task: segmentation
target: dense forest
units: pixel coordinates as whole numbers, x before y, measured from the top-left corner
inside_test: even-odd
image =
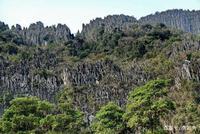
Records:
[[[159,134],[200,133],[200,39],[197,22],[194,16],[199,17],[199,11],[193,11],[173,10],[154,14],[137,20],[133,17],[122,15],[118,15],[108,16],[103,19],[98,18],[83,26],[82,31],[78,32],[74,35],[66,25],[59,24],[56,26],[44,26],[42,22],[33,23],[27,28],[22,28],[19,24],[10,28],[4,23],[0,21],[0,129],[0,133],[23,134],[29,133],[40,134],[69,134]],[[170,17],[171,20],[161,19],[172,15],[179,17]],[[179,27],[170,24],[183,24],[185,27]],[[191,21],[182,21],[182,17]],[[191,25],[189,31],[186,25]]]

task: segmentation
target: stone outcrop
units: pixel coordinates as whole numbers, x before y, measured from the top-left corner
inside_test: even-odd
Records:
[[[193,11],[185,10],[181,10],[173,9],[175,10],[170,10],[162,12],[157,12],[154,14],[149,15],[141,18],[139,21],[140,23],[145,24],[151,24],[162,23],[170,27],[182,30],[186,32],[196,33],[194,34],[200,33],[200,11]]]
[[[99,61],[92,63],[87,62],[83,63],[79,63],[73,66],[63,65],[65,66],[60,66],[55,54],[50,52],[44,51],[39,49],[37,53],[34,56],[32,60],[23,60],[19,63],[12,63],[1,57],[0,62],[0,87],[1,95],[8,93],[14,97],[19,96],[28,96],[32,95],[55,103],[55,97],[58,92],[63,89],[64,86],[70,87],[74,89],[74,97],[75,99],[74,104],[82,109],[86,114],[89,121],[90,116],[96,112],[102,105],[110,101],[114,101],[122,106],[125,104],[127,95],[132,88],[145,83],[151,78],[151,74],[146,73],[142,68],[142,66],[135,63],[132,63],[129,69],[123,69],[119,66],[111,61]],[[0,109],[3,110],[6,105],[2,105]]]
[[[131,24],[137,22],[136,18],[134,18],[134,17],[121,14],[122,15],[110,15],[102,19],[103,18],[97,18],[93,20],[91,20],[89,24],[83,24],[82,31],[83,34],[89,31],[90,31],[95,28],[103,27],[108,31],[113,29],[117,27],[118,28],[122,28],[130,24],[131,22]]]
[[[180,81],[180,79],[189,80],[199,83],[200,83],[200,60],[199,58],[194,60],[188,61],[190,60],[184,60],[181,65],[177,68],[176,68],[178,76],[175,77],[178,78]]]
[[[97,31],[101,32],[101,30],[108,32],[112,31],[115,29],[127,29],[134,24],[153,24],[162,23],[170,27],[182,30],[185,32],[190,32],[196,34],[200,33],[200,11],[179,10],[175,9],[174,10],[170,10],[162,12],[158,12],[154,14],[148,15],[144,17],[143,17],[138,20],[132,16],[120,15],[110,15],[104,18],[97,18],[93,20],[91,20],[89,24],[83,24],[81,34],[84,38],[90,41],[96,38]],[[56,44],[61,43],[65,43],[74,38],[73,34],[71,34],[70,30],[66,25],[58,24],[56,27],[55,25],[51,26],[46,26],[46,28],[42,22],[37,22],[32,24],[27,28],[22,28],[20,25],[12,26],[11,31],[14,36],[15,43],[29,45],[44,45],[54,43]],[[8,25],[7,25],[2,22],[0,22],[0,31],[4,31],[9,29]],[[17,41],[16,39],[17,36]]]
[[[63,83],[61,77],[55,73],[54,74],[54,70],[56,70],[57,61],[56,56],[55,54],[46,52],[42,50],[38,50],[38,52],[34,55],[32,60],[26,59],[22,60],[18,63],[14,63],[10,62],[2,57],[0,57],[0,96],[4,103],[9,103],[6,101],[8,101],[13,98],[11,97],[22,96],[36,96],[42,99],[48,100],[52,102],[55,102],[55,96],[59,91]],[[2,113],[3,109],[6,105],[4,105],[4,104],[0,106],[0,113]],[[9,94],[9,98],[5,96],[5,95]]]
[[[132,63],[129,69],[125,70],[119,66],[108,60],[109,61],[98,61],[94,63],[81,63],[71,68],[65,68],[63,74],[63,81],[65,86],[70,86],[74,87],[74,100],[75,98],[74,104],[79,107],[84,111],[86,115],[87,121],[91,121],[92,117],[101,106],[111,101],[115,101],[118,105],[123,106],[125,105],[129,91],[136,86],[141,85],[148,81],[151,77],[151,75],[144,71],[140,65]]]
[[[69,28],[65,25],[59,24],[56,26],[55,25],[51,26],[46,26],[46,28],[42,22],[37,22],[32,24],[27,28],[21,28],[21,26],[17,24],[16,26],[12,26],[11,30],[22,38],[23,42],[23,44],[28,45],[45,45],[53,43],[57,44],[60,43],[64,43],[72,39],[73,39],[73,35],[71,33]]]
[[[117,29],[121,29],[126,28],[135,23],[137,23],[137,19],[131,16],[121,15],[110,15],[106,17],[102,19],[103,18],[97,18],[93,20],[91,20],[89,24],[83,24],[82,27],[81,35],[86,39],[90,41],[91,40],[95,38],[97,31],[105,30],[103,31],[106,32],[110,32],[117,28]]]
[[[191,34],[185,34],[183,37],[183,38],[180,44],[180,42],[173,42],[168,51],[169,58],[173,59],[174,58],[178,55],[180,56],[182,54],[189,54],[193,52],[197,52],[200,51],[200,42],[199,40],[195,40],[191,39],[193,38]],[[183,55],[183,59],[185,57],[186,59],[186,55]]]
[[[183,80],[190,80],[194,82],[200,83],[200,57],[198,56],[200,49],[200,41],[191,40],[191,36],[189,35],[185,35],[184,39],[179,43],[174,42],[174,44],[172,44],[170,49],[167,51],[171,54],[169,54],[169,58],[175,62],[177,62],[177,64],[175,68],[175,71],[174,78],[176,82],[176,86],[180,87],[180,81]],[[177,58],[178,56],[180,61],[175,61],[178,60],[174,58]],[[198,55],[196,56],[195,57],[195,52]]]
[[[97,29],[103,28],[103,30],[107,31],[111,31],[111,30],[116,28],[121,29],[125,29],[134,24],[152,24],[154,25],[158,23],[162,23],[170,27],[182,30],[182,31],[187,32],[193,33],[195,34],[200,33],[200,11],[179,10],[176,9],[172,10],[169,10],[161,12],[157,12],[154,14],[148,15],[144,17],[142,17],[138,20],[132,16],[118,15],[111,15],[104,18],[97,18],[94,20],[90,21],[90,23],[88,24],[83,24],[81,34],[86,37],[88,38],[90,37],[92,38],[93,33],[94,35],[94,30]]]

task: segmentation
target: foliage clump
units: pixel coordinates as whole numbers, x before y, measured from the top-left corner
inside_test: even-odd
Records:
[[[81,130],[84,124],[83,121],[83,115],[79,110],[75,110],[70,103],[64,102],[57,105],[50,103],[46,101],[42,101],[39,99],[35,97],[21,97],[13,99],[10,103],[10,107],[7,108],[4,113],[1,119],[0,120],[0,129],[1,133],[59,133],[63,132],[76,133]]]
[[[154,80],[150,81],[145,85],[137,88],[132,91],[129,95],[128,100],[126,107],[126,111],[124,115],[124,119],[127,121],[127,126],[135,130],[135,131],[144,132],[146,133],[150,131],[150,132],[155,133],[162,131],[164,132],[161,121],[161,117],[165,116],[170,111],[175,109],[175,105],[173,101],[168,98],[167,99],[167,95],[169,82],[168,80],[157,79],[159,80]]]
[[[103,133],[112,134],[116,134],[122,132],[125,127],[125,124],[122,117],[124,113],[124,111],[118,106],[115,103],[111,102],[101,108],[97,113],[93,122],[91,126],[94,133],[99,134],[105,134]]]

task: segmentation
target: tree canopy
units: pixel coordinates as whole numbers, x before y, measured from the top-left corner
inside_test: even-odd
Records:
[[[91,126],[94,133],[99,134],[106,134],[104,133],[111,134],[120,133],[125,127],[122,116],[123,116],[124,112],[121,108],[114,103],[112,102],[109,103],[101,108],[97,113],[93,122]]]
[[[83,115],[80,111],[73,108],[69,101],[62,97],[60,97],[61,102],[58,103],[58,105],[52,104],[46,101],[42,101],[39,99],[35,97],[19,97],[21,98],[16,98],[11,101],[10,103],[10,107],[7,108],[4,113],[0,121],[0,131],[3,133],[37,133],[56,132],[54,133],[63,132],[68,132],[72,134],[75,133],[79,132],[82,128],[84,124],[83,119]],[[63,94],[62,96],[65,95],[69,95],[67,94]],[[67,98],[69,97],[64,96]]]
[[[168,98],[167,99],[167,94],[169,81],[165,80],[158,79],[158,80],[149,81],[146,85],[139,87],[135,89],[129,94],[128,101],[126,107],[126,111],[124,115],[124,118],[127,122],[127,126],[135,130],[135,131],[146,132],[150,132],[154,133],[158,132],[163,131],[161,125],[160,118],[170,111],[175,109],[175,107],[173,101]]]

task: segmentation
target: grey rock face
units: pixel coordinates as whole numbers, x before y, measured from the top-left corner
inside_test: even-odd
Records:
[[[82,29],[81,35],[87,39],[88,40],[90,40],[96,37],[93,36],[97,36],[95,34],[96,31],[94,30],[103,30],[107,32],[113,31],[111,30],[118,28],[116,29],[121,29],[126,28],[135,23],[137,23],[137,22],[136,18],[132,17],[133,16],[119,15],[110,15],[106,17],[102,19],[103,18],[96,18],[95,20],[91,20],[89,24],[83,24]]]
[[[38,51],[37,55],[34,55],[33,60],[23,60],[19,62],[21,63],[12,63],[2,57],[0,57],[0,93],[1,97],[5,98],[5,100],[14,97],[19,96],[36,96],[42,99],[52,101],[50,102],[55,102],[55,96],[59,91],[61,87],[63,84],[62,80],[59,76],[53,73],[52,74],[48,73],[40,73],[45,71],[42,70],[56,70],[57,60],[54,54],[46,54],[48,53],[43,51],[39,50]],[[6,104],[0,106],[0,113],[2,113],[3,109],[7,106]],[[7,98],[3,97],[6,93],[13,97]]]
[[[187,34],[185,34],[183,40],[182,39],[181,43],[178,43],[174,42],[171,46],[171,47],[168,52],[170,53],[169,56],[172,59],[176,57],[176,55],[180,54],[179,55],[181,54],[179,53],[185,53],[185,54],[193,52],[197,52],[200,51],[200,41],[191,40],[192,36]]]
[[[198,82],[199,84],[200,80],[200,59],[196,59],[198,60],[192,61],[185,60],[181,67],[182,68],[178,70],[180,75],[180,78],[188,80],[192,80]]]
[[[33,60],[24,60],[17,64],[10,63],[6,59],[0,58],[0,94],[3,95],[6,93],[10,93],[13,97],[20,96],[36,96],[42,99],[48,100],[55,103],[55,97],[58,92],[65,86],[71,86],[74,90],[74,104],[82,109],[86,114],[88,118],[98,110],[101,105],[105,104],[110,101],[114,101],[122,106],[125,104],[127,95],[130,90],[134,87],[143,84],[150,79],[151,75],[145,72],[140,65],[133,63],[129,70],[124,70],[120,67],[111,61],[99,61],[92,63],[80,63],[77,65],[70,67],[71,66],[60,67],[56,58],[56,55],[52,54],[48,54],[44,51],[40,50],[34,57]],[[41,73],[37,70],[58,70],[59,67],[64,73],[58,73],[54,72],[53,74]],[[0,106],[1,114],[6,105],[7,104]]]
[[[151,24],[162,23],[170,27],[182,30],[186,32],[196,33],[194,34],[200,33],[200,11],[196,11],[182,10],[167,10],[169,11],[159,12],[143,17],[139,20],[140,23],[145,24]]]
[[[158,12],[154,14],[148,15],[137,20],[133,17],[132,16],[118,15],[111,15],[104,18],[97,18],[94,20],[90,21],[90,23],[85,25],[84,23],[83,25],[81,34],[87,38],[92,36],[93,34],[93,30],[102,28],[106,31],[110,31],[115,28],[124,29],[128,28],[130,25],[137,24],[153,24],[162,23],[170,27],[174,28],[179,29],[185,32],[190,32],[195,34],[200,33],[200,11],[179,10],[176,9],[172,10],[168,10],[163,12]]]
[[[176,72],[175,79],[179,80],[178,81],[182,79],[189,80],[191,80],[199,83],[200,81],[200,60],[197,56],[197,58],[194,58],[188,59],[187,54],[196,53],[198,53],[200,50],[200,42],[198,41],[191,40],[191,36],[190,35],[186,35],[184,39],[181,43],[177,44],[176,43],[172,44],[171,50],[168,51],[170,51],[170,55],[169,58],[173,60],[174,60],[174,58],[178,56],[181,57],[181,61],[180,62],[176,67]]]
[[[69,83],[73,86],[79,86],[90,85],[94,84],[98,85],[102,83],[111,83],[111,81],[112,79],[115,84],[116,80],[118,82],[127,82],[127,83],[131,81],[132,83],[140,85],[142,83],[146,81],[150,78],[149,74],[143,71],[141,66],[133,63],[129,70],[125,70],[121,69],[118,65],[115,64],[111,61],[98,61],[94,63],[81,63],[76,66],[77,67],[71,68],[66,68],[64,71],[63,75],[64,83]],[[133,81],[136,80],[136,82]]]
[[[16,24],[18,25],[12,27],[12,31],[19,35],[22,39],[24,44],[29,45],[44,45],[52,43],[64,43],[72,39],[73,39],[73,35],[71,33],[69,28],[65,25],[59,24],[56,26],[50,26],[44,27],[43,23],[41,22],[37,22],[32,24],[27,28],[23,28],[23,30],[20,25]]]
[[[109,30],[108,31],[114,28],[122,28],[127,25],[131,23],[133,23],[137,22],[136,18],[132,17],[133,16],[119,15],[110,15],[106,17],[102,19],[103,18],[96,18],[95,20],[91,20],[89,24],[83,24],[82,30],[82,34],[83,33],[87,32],[94,28],[97,28],[103,26],[105,27],[105,30]]]
[[[153,76],[144,71],[140,65],[133,63],[132,64],[129,69],[125,70],[120,67],[112,62],[113,61],[98,61],[94,63],[81,63],[75,66],[76,67],[68,68],[64,69],[63,74],[63,81],[65,86],[73,86],[75,92],[74,96],[75,100],[74,104],[82,109],[85,113],[88,121],[90,120],[90,116],[93,115],[99,110],[100,106],[101,106],[109,102],[109,101],[113,101],[123,107],[126,102],[127,98],[126,98],[130,90],[135,87],[143,84],[147,81]]]
[[[19,95],[27,96],[31,95],[36,96],[42,99],[48,100],[55,103],[55,97],[58,92],[65,86],[71,86],[74,90],[74,105],[81,108],[86,115],[87,121],[91,120],[91,116],[95,114],[98,109],[103,105],[110,101],[113,101],[123,107],[126,102],[128,93],[136,86],[142,85],[149,80],[157,77],[155,75],[145,71],[144,68],[145,64],[140,64],[137,62],[130,62],[129,67],[125,69],[109,60],[103,61],[97,61],[92,63],[86,62],[82,62],[72,66],[64,65],[66,66],[59,66],[59,63],[57,59],[56,54],[49,52],[44,51],[39,49],[37,53],[34,56],[32,60],[24,60],[17,64],[10,63],[2,57],[0,57],[0,93],[4,94],[8,92],[15,96]],[[198,59],[194,61],[184,61],[178,66],[175,74],[174,74],[176,78],[183,79],[194,80],[199,82],[200,74],[200,64]],[[182,52],[187,52],[195,48],[200,46],[199,42],[194,42],[189,45],[183,45],[183,49],[181,46],[173,46],[171,55],[177,55]],[[58,70],[59,67],[62,73],[58,72],[59,73],[48,74],[38,73],[37,70]],[[0,106],[1,114],[6,105],[6,104]]]

